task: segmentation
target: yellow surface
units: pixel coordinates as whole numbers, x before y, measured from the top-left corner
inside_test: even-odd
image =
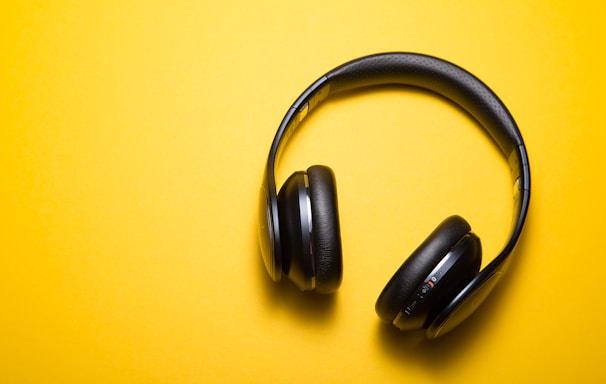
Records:
[[[589,382],[606,380],[604,361],[606,309],[601,275],[606,268],[604,252],[604,91],[603,59],[605,7],[602,2],[517,1],[513,2],[327,1],[290,2],[257,0],[248,4],[236,1],[192,2],[53,1],[0,6],[0,173],[0,383],[403,382]],[[439,221],[453,212],[464,216],[483,240],[485,262],[496,253],[508,234],[511,188],[506,163],[473,122],[450,105],[425,94],[391,89],[329,102],[309,118],[286,151],[278,174],[281,182],[291,173],[319,162],[335,169],[339,191],[345,268],[344,283],[337,295],[323,298],[299,293],[290,282],[271,283],[263,268],[256,239],[257,194],[269,145],[281,118],[297,95],[317,77],[340,63],[367,54],[394,50],[415,51],[446,58],[475,73],[495,90],[515,116],[527,143],[533,174],[532,204],[525,235],[510,273],[478,313],[453,334],[431,343],[382,325],[374,313],[374,300],[394,270]]]

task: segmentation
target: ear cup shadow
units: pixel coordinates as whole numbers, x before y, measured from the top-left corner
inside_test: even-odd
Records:
[[[331,169],[325,166],[316,165],[308,168],[307,173],[309,180],[309,187],[312,217],[312,251],[315,264],[316,280],[316,292],[321,293],[332,293],[338,289],[342,280],[342,253],[338,212],[336,186],[334,174]]]
[[[464,281],[471,280],[479,269],[481,262],[481,248],[478,237],[470,233],[471,227],[464,219],[458,216],[451,216],[442,222],[399,268],[384,288],[376,302],[375,309],[382,321],[394,324],[398,322],[397,318],[408,302],[417,305],[415,298],[420,296],[424,300],[424,289],[428,291],[433,288],[433,282],[428,282],[427,287],[423,286],[424,280],[440,265],[452,264],[452,271],[447,271],[442,283],[436,285],[435,291],[444,291],[443,287],[457,287]],[[426,319],[417,317],[407,324],[397,324],[402,329],[411,329],[423,327]],[[423,313],[426,317],[428,312],[435,312],[435,310],[426,306],[442,301],[433,294],[433,298],[424,303]],[[444,258],[460,243],[464,245],[463,249],[459,249],[456,255],[452,255],[452,260],[448,261]]]

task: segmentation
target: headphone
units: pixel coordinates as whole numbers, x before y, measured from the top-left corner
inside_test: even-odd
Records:
[[[509,238],[498,255],[481,270],[481,244],[468,223],[460,216],[452,216],[444,220],[398,269],[378,297],[375,308],[380,319],[402,330],[425,329],[426,338],[432,339],[449,332],[469,316],[490,293],[507,268],[511,254],[522,232],[530,201],[530,172],[527,152],[520,132],[513,118],[503,103],[483,82],[462,68],[438,58],[414,53],[394,52],[366,56],[346,63],[330,71],[318,79],[299,96],[283,118],[270,149],[260,193],[259,241],[265,266],[272,280],[278,282],[285,273],[300,290],[327,294],[337,291],[342,279],[342,259],[335,177],[330,168],[318,164],[292,174],[277,193],[275,174],[276,163],[286,143],[302,120],[324,100],[342,92],[383,85],[400,85],[420,88],[431,91],[454,102],[476,119],[508,159],[514,187],[514,216]]]

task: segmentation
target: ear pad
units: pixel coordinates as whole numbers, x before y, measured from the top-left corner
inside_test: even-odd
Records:
[[[330,293],[335,291],[340,285],[342,277],[342,265],[341,246],[336,191],[336,186],[333,173],[329,168],[322,166],[312,166],[306,172],[296,172],[288,178],[278,195],[278,201],[280,225],[280,234],[283,252],[282,268],[285,274],[302,290],[315,290],[320,293]]]
[[[311,204],[313,232],[312,239],[312,246],[316,272],[316,291],[320,293],[332,293],[339,288],[342,278],[342,254],[335,179],[332,170],[324,166],[316,165],[308,168],[309,187]]]
[[[383,290],[377,300],[375,308],[378,315],[385,322],[393,323],[401,329],[417,329],[427,326],[431,316],[434,316],[478,273],[481,263],[481,248],[479,240],[471,231],[470,225],[462,218],[458,216],[451,216],[442,222],[399,268]]]

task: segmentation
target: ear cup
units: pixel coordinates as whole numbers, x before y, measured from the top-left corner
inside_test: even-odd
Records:
[[[320,165],[316,165],[308,168],[307,173],[309,181],[309,187],[312,217],[312,251],[315,264],[316,280],[316,291],[320,293],[332,293],[339,288],[342,278],[342,253],[335,178],[331,169]]]
[[[302,290],[314,290],[320,293],[331,293],[337,290],[342,280],[342,256],[336,192],[336,185],[333,173],[327,166],[311,166],[306,172],[296,172],[288,178],[278,194],[278,201],[280,225],[280,234],[283,252],[282,259],[283,272]]]
[[[409,323],[401,323],[395,324],[402,329],[413,329],[425,326],[428,313],[436,313],[436,308],[430,308],[432,304],[441,303],[447,299],[449,295],[457,295],[452,288],[465,284],[472,279],[474,275],[478,273],[481,262],[481,248],[478,237],[470,233],[471,229],[469,224],[462,218],[458,216],[451,216],[442,222],[399,268],[383,290],[377,300],[375,308],[378,315],[385,322],[395,323],[399,321],[396,317],[403,311],[409,312],[406,319]],[[424,281],[440,265],[451,268],[440,270],[436,276],[442,280],[434,287],[433,281]],[[418,316],[411,316],[415,309]],[[445,260],[446,255],[450,253],[449,260]],[[455,246],[460,248],[454,252]],[[431,294],[425,294],[431,290]]]

